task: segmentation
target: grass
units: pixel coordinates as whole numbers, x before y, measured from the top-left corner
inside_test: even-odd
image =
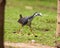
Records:
[[[5,13],[5,29],[4,27],[5,31],[4,39],[5,41],[16,42],[26,42],[26,43],[34,39],[34,41],[35,39],[37,43],[39,43],[44,44],[52,46],[54,45],[55,37],[56,27],[56,23],[57,9],[57,1],[55,0],[54,1],[50,0],[7,0],[6,8]],[[23,34],[13,34],[14,31],[19,31],[17,30],[21,28],[18,26],[20,26],[18,22],[17,21],[19,18],[19,14],[23,14],[23,16],[26,16],[31,15],[35,12],[37,12],[35,11],[40,12],[44,15],[41,17],[35,17],[33,21],[32,22],[32,28],[36,35],[38,35],[38,37],[34,37],[28,27],[26,25],[23,29]],[[24,7],[29,6],[33,8],[31,9],[27,9]],[[32,35],[29,36],[26,34],[30,33]]]

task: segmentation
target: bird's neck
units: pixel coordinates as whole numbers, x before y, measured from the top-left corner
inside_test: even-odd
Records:
[[[34,14],[31,16],[35,17],[37,15]]]
[[[33,15],[27,18],[32,19],[37,15],[33,14]]]

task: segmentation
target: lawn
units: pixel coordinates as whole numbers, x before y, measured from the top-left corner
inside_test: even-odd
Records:
[[[6,8],[5,13],[5,23],[4,30],[5,28],[4,32],[5,34],[4,35],[4,39],[5,41],[14,42],[23,42],[27,43],[32,40],[34,40],[38,43],[39,43],[47,45],[54,46],[55,37],[56,27],[56,23],[57,9],[57,1],[55,0],[7,0],[6,6],[5,10]],[[42,17],[38,17],[40,16],[34,18],[32,22],[32,28],[33,32],[39,37],[34,37],[34,35],[32,35],[32,33],[29,28],[28,26],[24,26],[22,32],[24,33],[22,34],[14,34],[12,33],[16,31],[17,32],[20,28],[20,24],[16,21],[19,19],[19,15],[22,14],[24,15],[22,16],[29,16],[33,14],[35,12],[37,12],[35,11],[40,12],[44,15]],[[29,36],[26,34],[30,33],[30,35]]]

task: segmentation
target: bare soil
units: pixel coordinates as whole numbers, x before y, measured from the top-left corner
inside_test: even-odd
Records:
[[[5,47],[6,48],[56,48],[54,47],[49,46],[36,43],[16,43],[6,42],[4,43]]]

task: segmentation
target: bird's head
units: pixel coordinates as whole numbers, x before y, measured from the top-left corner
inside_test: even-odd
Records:
[[[35,12],[34,15],[35,16],[42,16],[42,13]]]

